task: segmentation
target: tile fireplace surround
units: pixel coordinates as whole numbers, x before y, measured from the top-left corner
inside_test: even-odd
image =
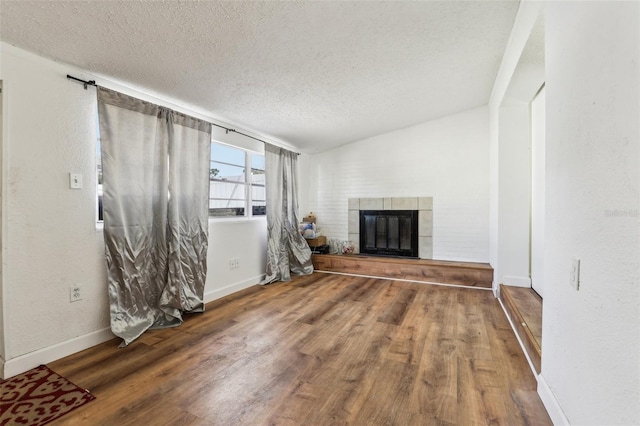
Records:
[[[360,210],[418,210],[418,248],[419,258],[424,259],[432,259],[433,255],[433,197],[400,197],[398,198],[350,198],[348,201],[348,233],[349,241],[356,246],[356,253],[359,253],[360,229],[359,221],[360,219]]]

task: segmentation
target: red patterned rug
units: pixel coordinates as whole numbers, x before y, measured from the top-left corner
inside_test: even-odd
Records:
[[[88,391],[78,387],[63,377],[57,374],[46,366],[43,365],[9,379],[0,381],[0,426],[17,425],[27,425],[31,426],[44,425],[95,399]]]

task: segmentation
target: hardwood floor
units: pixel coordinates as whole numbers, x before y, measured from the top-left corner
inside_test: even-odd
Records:
[[[98,399],[64,417],[54,424],[127,425],[307,425],[343,424],[364,425],[548,425],[552,424],[536,392],[536,382],[502,310],[490,291],[316,273],[287,283],[256,286],[207,305],[207,312],[188,317],[182,327],[150,331],[126,348],[118,349],[116,339],[50,364],[51,368],[82,387],[89,389]]]

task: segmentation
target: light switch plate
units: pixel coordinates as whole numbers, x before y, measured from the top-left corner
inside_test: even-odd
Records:
[[[74,173],[69,173],[69,187],[72,189],[81,189],[82,187],[82,174]]]

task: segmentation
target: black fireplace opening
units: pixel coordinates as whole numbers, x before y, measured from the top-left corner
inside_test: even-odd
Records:
[[[360,253],[383,256],[418,257],[418,210],[360,210]]]

